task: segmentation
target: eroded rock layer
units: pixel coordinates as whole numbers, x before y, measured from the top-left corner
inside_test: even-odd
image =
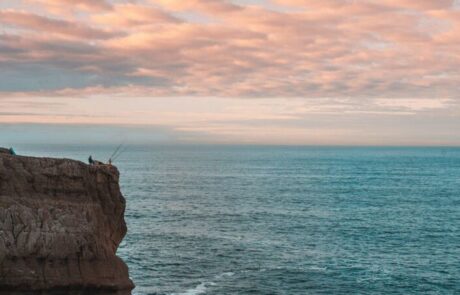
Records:
[[[116,251],[127,231],[124,219],[125,201],[119,189],[119,173],[115,166],[104,165],[90,166],[78,161],[63,159],[38,158],[8,155],[7,150],[0,150],[0,290],[71,290],[76,289],[113,291],[120,290],[129,290],[133,288],[133,284],[128,275],[128,269],[124,262],[116,256]]]

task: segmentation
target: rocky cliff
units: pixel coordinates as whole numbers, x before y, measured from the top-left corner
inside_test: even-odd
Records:
[[[0,291],[43,290],[83,290],[104,291],[131,290],[134,286],[128,275],[128,269],[124,262],[116,256],[116,251],[127,231],[124,219],[125,201],[119,189],[119,173],[115,166],[101,165],[87,165],[81,162],[67,159],[38,158],[8,155],[7,150],[0,149]]]

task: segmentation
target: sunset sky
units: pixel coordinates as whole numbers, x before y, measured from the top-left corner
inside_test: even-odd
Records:
[[[38,134],[41,139],[64,143],[79,140],[125,140],[139,142],[247,143],[259,144],[432,145],[460,145],[460,3],[450,0],[132,0],[1,0],[0,5],[0,142],[26,142]]]

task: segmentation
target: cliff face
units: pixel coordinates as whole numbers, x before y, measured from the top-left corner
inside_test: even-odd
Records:
[[[116,256],[116,251],[127,231],[124,219],[125,201],[120,191],[118,182],[119,173],[116,167],[107,165],[91,166],[75,160],[25,157],[8,155],[5,150],[0,150],[0,290],[69,290],[76,289],[112,291],[121,290],[130,290],[134,287],[128,275],[128,269],[124,262]]]

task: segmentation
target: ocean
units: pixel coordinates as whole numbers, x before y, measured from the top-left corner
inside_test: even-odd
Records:
[[[115,162],[121,173],[121,189],[127,201],[126,218],[128,233],[117,254],[128,264],[131,276],[136,285],[133,295],[262,294],[460,294],[460,148],[388,147],[306,147],[154,145],[150,146],[129,145]],[[22,154],[71,158],[86,161],[91,153],[95,159],[106,160],[117,146],[36,145],[27,146],[16,146],[17,152]]]

